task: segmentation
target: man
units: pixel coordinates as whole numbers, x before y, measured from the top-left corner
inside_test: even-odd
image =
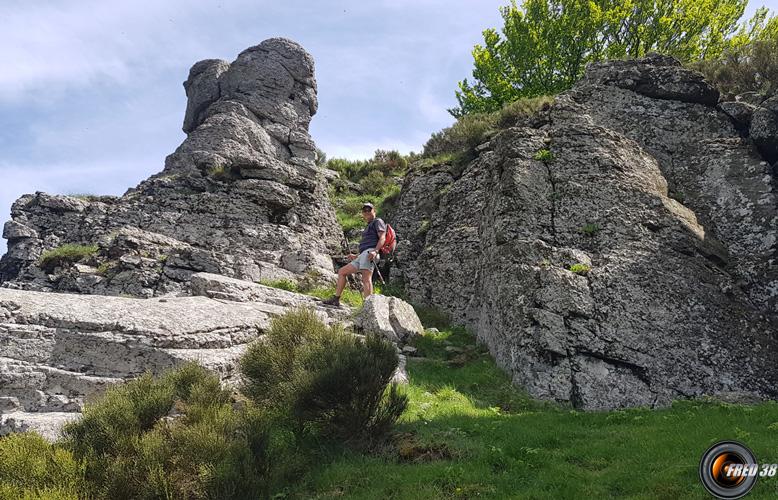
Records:
[[[381,219],[376,217],[376,213],[373,204],[367,202],[362,205],[362,216],[368,227],[363,231],[359,249],[359,255],[349,254],[350,263],[342,267],[338,272],[336,292],[334,296],[324,301],[323,304],[340,306],[340,297],[345,287],[348,275],[360,272],[362,281],[364,298],[368,297],[373,293],[372,274],[379,259],[379,252],[385,243],[386,235],[386,223]]]

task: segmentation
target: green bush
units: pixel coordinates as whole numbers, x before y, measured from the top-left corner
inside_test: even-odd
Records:
[[[294,417],[299,423],[314,427],[318,433],[344,440],[363,439],[371,440],[384,437],[406,408],[408,398],[399,392],[395,383],[387,390],[398,363],[398,358],[394,345],[376,335],[369,335],[364,339],[337,331],[331,330],[321,338],[321,344],[312,346],[305,350],[302,360],[306,372],[295,382],[295,395],[292,409]]]
[[[474,155],[474,149],[486,140],[498,130],[513,126],[522,120],[533,116],[553,102],[553,97],[541,96],[513,101],[507,104],[499,110],[488,113],[471,113],[462,116],[451,126],[433,134],[424,146],[423,156],[428,158],[439,157],[444,155],[459,154],[448,160],[458,163],[471,160]]]
[[[387,180],[384,174],[378,170],[374,170],[360,180],[360,185],[364,192],[366,193],[379,195],[385,191],[388,186]]]
[[[250,404],[236,410],[230,403],[230,394],[221,388],[218,378],[195,364],[188,364],[157,379],[148,374],[107,391],[101,400],[86,406],[82,420],[67,424],[64,429],[64,443],[77,459],[84,461],[88,496],[106,498],[255,498],[258,492],[265,491],[268,472],[267,448],[268,430],[265,417]]]
[[[244,381],[243,392],[254,401],[290,418],[298,432],[311,431],[317,435],[352,441],[374,440],[383,437],[405,408],[408,399],[393,386],[386,391],[398,362],[398,357],[392,344],[381,338],[370,336],[363,340],[343,331],[339,326],[327,327],[310,309],[298,309],[273,320],[271,327],[264,337],[250,346],[240,362],[240,368]]]
[[[63,265],[75,263],[92,256],[98,252],[98,245],[65,244],[56,248],[43,252],[40,258],[40,265],[46,272],[52,272],[55,268]]]
[[[0,439],[0,498],[18,498],[75,499],[79,497],[78,493],[83,490],[84,467],[82,463],[76,460],[71,452],[47,441],[39,435],[33,433],[11,434]]]

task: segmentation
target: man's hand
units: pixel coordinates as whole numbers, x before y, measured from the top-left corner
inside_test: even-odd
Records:
[[[350,253],[347,257],[349,261],[351,261],[357,258],[359,256],[356,254]]]
[[[368,254],[368,259],[369,261],[373,261],[374,257],[378,254],[377,253],[375,250],[371,250]]]

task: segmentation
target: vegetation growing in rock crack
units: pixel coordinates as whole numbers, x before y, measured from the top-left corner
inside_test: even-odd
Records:
[[[578,263],[574,264],[569,267],[569,271],[579,275],[585,275],[589,273],[591,269],[592,268],[588,265],[583,263]]]
[[[542,149],[537,151],[533,158],[534,159],[542,162],[545,164],[550,163],[554,158],[553,154],[550,150],[546,149]]]
[[[53,271],[54,268],[64,265],[78,262],[88,258],[96,254],[99,249],[97,245],[92,245],[74,244],[68,243],[42,253],[40,259],[40,266],[49,272]]]
[[[601,231],[601,227],[595,223],[586,223],[580,228],[580,232],[588,236],[594,236]]]

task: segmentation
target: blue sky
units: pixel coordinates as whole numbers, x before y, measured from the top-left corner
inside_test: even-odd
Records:
[[[0,7],[0,32],[2,36],[0,83],[0,224],[8,218],[11,203],[22,194],[39,190],[54,193],[119,194],[162,168],[164,159],[185,138],[181,128],[186,101],[182,84],[193,62],[210,57],[232,61],[240,51],[273,36],[286,36],[299,42],[315,57],[320,109],[311,124],[311,135],[329,157],[364,158],[378,148],[418,151],[431,133],[453,122],[446,109],[455,105],[455,83],[471,73],[471,46],[481,41],[481,30],[501,25],[498,8],[509,0],[369,0],[354,1],[176,0],[90,0],[66,1],[2,0]],[[761,4],[778,11],[778,0],[768,0],[749,6],[748,14]],[[0,240],[0,255],[5,251],[5,240]]]

